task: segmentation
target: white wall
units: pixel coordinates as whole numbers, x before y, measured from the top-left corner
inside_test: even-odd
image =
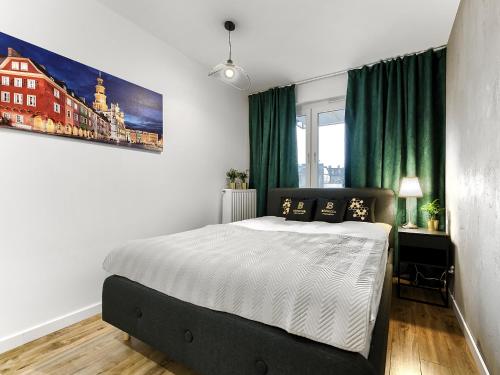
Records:
[[[500,374],[500,175],[500,2],[496,0],[462,0],[453,28],[448,46],[447,59],[447,90],[446,199],[449,212],[449,225],[452,241],[455,246],[455,264],[456,268],[454,296],[476,344],[492,374]]]
[[[0,351],[83,316],[98,310],[101,296],[101,285],[105,275],[101,268],[102,260],[110,249],[129,239],[151,236],[178,231],[218,222],[220,213],[220,191],[225,181],[225,172],[229,167],[248,168],[248,109],[247,96],[207,77],[208,68],[194,62],[94,1],[28,0],[2,3],[2,13],[21,17],[2,17],[1,31],[161,93],[164,97],[164,150],[162,155],[6,130],[0,132]],[[81,309],[82,313],[44,327],[46,322]],[[30,332],[30,328],[41,324],[42,328]],[[28,329],[24,337],[18,334]]]
[[[343,74],[336,76],[327,78],[296,86],[296,100],[298,104],[300,104],[345,96],[347,91],[347,74]]]

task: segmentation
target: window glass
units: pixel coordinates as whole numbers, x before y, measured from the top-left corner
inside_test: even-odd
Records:
[[[307,155],[307,147],[306,126],[307,116],[297,116],[296,124],[297,140],[297,157],[298,165],[299,183],[299,187],[307,187],[307,167],[306,163]]]
[[[333,187],[345,187],[345,138],[344,109],[339,110],[318,113],[318,187],[332,188]]]

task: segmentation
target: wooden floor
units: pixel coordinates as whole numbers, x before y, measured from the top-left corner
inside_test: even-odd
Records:
[[[122,332],[103,322],[98,315],[0,355],[0,374],[49,374],[53,375],[84,374],[146,374],[197,375],[191,371],[141,342],[135,339],[124,341]],[[394,297],[392,305],[386,375],[452,375],[473,375],[478,373],[452,310],[401,300]]]

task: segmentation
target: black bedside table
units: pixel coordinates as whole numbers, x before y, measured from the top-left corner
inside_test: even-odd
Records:
[[[439,306],[448,307],[449,303],[448,288],[448,275],[451,267],[450,260],[450,238],[445,232],[431,231],[422,228],[414,229],[410,229],[398,228],[399,244],[398,273],[398,279],[397,290],[399,298],[411,300]],[[401,292],[402,288],[420,288],[438,292],[440,293],[443,304],[431,302],[411,297],[402,296]]]

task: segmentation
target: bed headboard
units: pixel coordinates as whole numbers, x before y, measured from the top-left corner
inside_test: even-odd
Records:
[[[365,188],[275,188],[268,191],[267,206],[267,215],[276,216],[280,216],[281,197],[314,198],[322,197],[323,198],[335,198],[339,199],[353,197],[376,197],[375,210],[375,220],[378,222],[384,222],[394,227],[396,225],[395,220],[395,196],[393,191],[389,189]],[[394,243],[394,237],[391,232],[390,240],[391,248]]]

